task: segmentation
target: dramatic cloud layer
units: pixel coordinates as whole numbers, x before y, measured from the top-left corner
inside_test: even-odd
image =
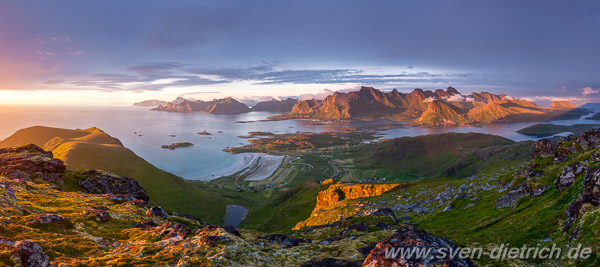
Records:
[[[155,98],[200,92],[218,92],[204,97],[233,95],[242,97],[317,94],[326,88],[333,91],[365,85],[385,89],[411,90],[416,87],[434,89],[452,86],[465,91],[487,91],[520,97],[545,95],[559,97],[577,96],[587,98],[597,95],[600,85],[597,68],[600,57],[597,46],[600,41],[600,2],[591,0],[569,2],[557,0],[510,1],[435,0],[429,1],[384,1],[368,2],[356,0],[256,1],[127,1],[107,0],[101,1],[8,1],[0,7],[0,94],[6,95],[32,91],[63,92],[112,92],[111,100],[148,94]]]

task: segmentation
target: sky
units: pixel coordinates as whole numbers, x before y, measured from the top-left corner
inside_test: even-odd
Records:
[[[85,1],[75,0],[53,1],[26,1],[9,0],[0,2],[0,104],[119,105],[129,105],[134,102],[149,99],[171,100],[180,95],[206,100],[230,96],[243,99],[315,95],[370,86],[384,90],[398,89],[409,93],[413,88],[434,89],[453,86],[463,93],[484,91],[507,94],[536,101],[564,99],[579,103],[600,101],[600,1],[477,1],[435,1],[431,0],[413,1],[332,1],[233,1],[187,1],[121,0]]]

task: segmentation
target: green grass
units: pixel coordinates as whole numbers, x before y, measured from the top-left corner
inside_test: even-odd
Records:
[[[528,160],[532,150],[532,142],[520,142],[516,143],[502,137],[484,134],[470,133],[465,134],[457,133],[398,138],[376,145],[355,154],[354,159],[355,170],[367,170],[357,175],[363,178],[376,177],[384,177],[398,181],[407,181],[443,177],[467,177],[482,172],[488,172],[500,170]],[[367,176],[365,172],[373,173]],[[353,172],[353,178],[356,178]]]
[[[320,184],[314,181],[307,181],[292,189],[286,191],[275,198],[264,206],[251,210],[240,226],[244,228],[254,229],[266,232],[287,231],[296,225],[296,223],[305,219],[310,215],[316,204],[316,197],[318,192],[323,189]]]

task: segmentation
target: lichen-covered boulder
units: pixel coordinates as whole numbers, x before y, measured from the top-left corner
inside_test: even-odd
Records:
[[[53,158],[52,152],[45,151],[41,148],[33,144],[24,146],[4,148],[0,149],[0,176],[2,176],[13,179],[20,179],[31,180],[31,178],[36,177],[45,181],[53,183],[62,184],[64,183],[64,177],[63,175],[66,169],[65,165],[61,160]]]
[[[34,220],[29,223],[30,225],[35,226],[48,225],[52,225],[64,228],[69,228],[73,227],[73,223],[69,220],[59,215],[54,214],[44,213],[45,214],[40,214],[35,217]]]
[[[14,244],[14,246],[17,250],[17,253],[21,261],[21,266],[26,267],[44,267],[49,266],[50,262],[49,263],[49,258],[42,248],[36,243],[32,241],[26,240],[22,240],[24,241],[19,241]]]
[[[451,266],[464,267],[477,266],[471,260],[458,257],[452,259],[448,253],[446,257],[441,253],[442,249],[448,251],[451,249],[457,249],[457,246],[450,240],[432,235],[422,230],[414,228],[402,228],[395,234],[379,242],[370,252],[363,263],[362,267],[397,266]],[[401,249],[416,249],[427,250],[431,249],[431,253],[422,257],[408,257],[404,258],[400,253],[392,253]]]
[[[107,172],[95,170],[87,170],[81,173],[88,176],[77,183],[87,191],[91,193],[95,193],[110,194],[116,196],[122,195],[122,201],[137,200],[142,200],[147,202],[149,198],[146,192],[139,182],[133,179],[127,177],[123,177]]]

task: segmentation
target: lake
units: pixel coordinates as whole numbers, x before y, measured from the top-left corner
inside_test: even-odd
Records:
[[[327,131],[334,131],[341,126],[361,126],[389,122],[362,122],[358,121],[315,125],[304,120],[262,121],[272,115],[266,112],[255,112],[232,115],[219,115],[199,113],[177,113],[149,111],[149,107],[78,107],[0,106],[0,139],[4,139],[19,129],[37,125],[72,129],[81,128],[98,127],[112,136],[120,139],[124,145],[146,160],[160,168],[187,179],[200,180],[209,180],[234,172],[252,160],[252,156],[243,154],[233,155],[221,150],[225,148],[248,144],[247,140],[238,137],[246,134],[251,131],[266,131],[276,133],[292,133],[298,131],[316,132]],[[517,141],[538,139],[516,133],[515,131],[536,123],[514,123],[488,124],[481,127],[415,127],[390,129],[380,132],[387,138],[432,134],[450,132],[470,132],[487,133],[501,136]],[[176,142],[192,142],[194,147],[172,150],[162,149],[161,145],[170,144]],[[558,121],[552,123],[566,125],[578,123],[594,123],[594,121],[580,119],[578,120]],[[203,131],[207,131],[212,135],[199,135]],[[237,121],[255,121],[247,123],[234,123]]]

